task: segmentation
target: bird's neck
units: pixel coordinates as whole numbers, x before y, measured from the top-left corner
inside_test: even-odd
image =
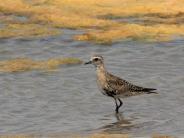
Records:
[[[102,76],[100,75],[105,76],[106,72],[106,70],[104,66],[105,65],[100,65],[96,67],[96,71],[97,75],[99,75]]]

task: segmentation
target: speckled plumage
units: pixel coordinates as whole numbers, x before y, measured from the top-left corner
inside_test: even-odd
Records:
[[[103,58],[102,56],[94,55],[89,62],[85,63],[88,64],[92,63],[91,64],[95,65],[96,69],[97,79],[97,83],[100,90],[103,94],[111,97],[114,98],[116,105],[116,112],[118,112],[118,110],[121,106],[123,103],[120,98],[124,98],[132,96],[139,95],[146,93],[148,94],[153,93],[157,93],[152,91],[156,90],[157,89],[150,88],[146,88],[134,85],[125,80],[122,79],[107,72],[104,66]],[[117,99],[120,103],[118,106]]]

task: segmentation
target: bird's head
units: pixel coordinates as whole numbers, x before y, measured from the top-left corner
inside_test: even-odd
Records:
[[[103,63],[104,61],[102,56],[98,55],[93,55],[90,60],[90,61],[85,63],[85,65],[89,64],[93,64],[95,67],[99,67],[99,66],[103,65]]]

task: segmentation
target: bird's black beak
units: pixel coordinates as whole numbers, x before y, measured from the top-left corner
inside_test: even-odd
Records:
[[[92,61],[88,61],[90,62],[85,62],[84,65],[91,64],[92,64]]]

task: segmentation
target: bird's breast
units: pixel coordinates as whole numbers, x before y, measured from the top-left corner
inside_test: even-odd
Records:
[[[107,84],[105,74],[100,72],[97,72],[97,83],[98,87],[103,94],[104,92],[104,87],[105,89]]]

